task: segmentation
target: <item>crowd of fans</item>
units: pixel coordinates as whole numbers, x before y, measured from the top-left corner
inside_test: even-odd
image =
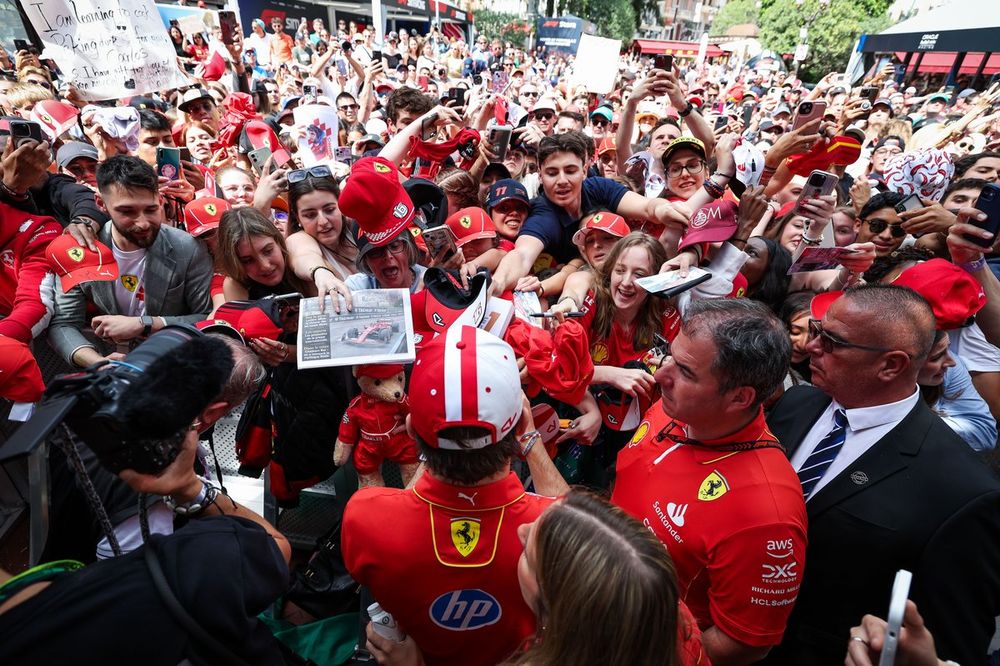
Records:
[[[168,30],[190,87],[91,102],[35,52],[0,53],[0,347],[0,396],[19,402],[39,401],[43,384],[31,352],[49,344],[70,371],[120,361],[140,342],[171,325],[195,324],[230,361],[180,435],[184,451],[163,475],[113,474],[82,456],[117,536],[111,539],[90,516],[71,461],[52,451],[52,524],[45,559],[100,563],[56,567],[50,577],[0,578],[3,663],[78,661],[76,636],[108,635],[94,662],[125,656],[141,663],[224,663],[203,639],[154,634],[143,647],[140,604],[156,604],[132,554],[155,543],[184,606],[243,663],[299,663],[254,616],[288,588],[291,549],[279,530],[227,497],[196,453],[212,423],[242,404],[238,452],[245,474],[270,469],[270,487],[280,504],[294,506],[301,490],[330,477],[352,477],[357,464],[333,457],[364,375],[381,381],[396,373],[346,368],[298,369],[292,293],[321,298],[339,313],[360,289],[407,289],[412,294],[418,361],[403,371],[410,413],[391,427],[415,441],[420,462],[407,489],[364,488],[339,494],[344,519],[294,578],[300,589],[333,559],[392,616],[406,638],[394,641],[370,626],[359,646],[384,664],[814,664],[876,664],[885,631],[884,616],[897,569],[914,573],[900,654],[919,664],[984,663],[1000,610],[1000,482],[984,461],[997,444],[1000,409],[1000,261],[995,235],[1000,202],[1000,88],[914,88],[888,64],[853,82],[833,72],[811,86],[780,70],[684,60],[659,69],[650,58],[623,54],[611,94],[571,86],[574,58],[478,36],[470,45],[441,33],[389,32],[380,46],[370,26],[254,18],[248,36]],[[514,319],[501,338],[476,327],[422,320],[442,274],[449,292],[472,309],[479,284],[491,300],[537,296],[541,316]],[[312,138],[292,112],[307,104],[336,107],[338,156],[307,168],[301,156]],[[700,270],[709,278],[666,298],[641,280],[672,271],[685,280]],[[426,230],[445,225],[455,246],[433,251]],[[291,597],[287,618],[314,621],[321,614]],[[97,601],[118,606],[113,633],[103,624]],[[821,270],[797,270],[816,249],[827,250]],[[199,569],[198,551],[214,563],[186,581],[177,571]],[[165,148],[180,148],[180,171],[164,161]],[[24,120],[39,126],[42,138],[23,135]]]

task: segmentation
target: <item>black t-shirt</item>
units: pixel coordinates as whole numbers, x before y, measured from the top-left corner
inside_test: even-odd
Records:
[[[162,601],[154,585],[141,548],[121,557],[102,561],[57,579],[29,600],[0,615],[0,664],[133,664],[175,666],[186,658],[196,665],[211,663],[197,649]],[[252,664],[288,664],[278,641],[257,616],[287,588],[289,571],[275,542],[259,525],[241,518],[224,516],[196,519],[170,536],[153,538],[165,577],[182,606],[208,633]]]
[[[401,53],[391,54],[383,53],[383,57],[386,62],[388,70],[395,70],[399,65],[402,59]]]

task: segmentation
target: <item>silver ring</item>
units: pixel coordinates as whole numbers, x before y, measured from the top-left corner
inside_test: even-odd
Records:
[[[862,643],[870,647],[870,646],[869,642],[862,638],[858,636],[852,636],[851,639],[853,641],[857,641]]]

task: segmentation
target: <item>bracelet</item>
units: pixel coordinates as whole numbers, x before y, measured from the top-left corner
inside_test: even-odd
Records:
[[[318,265],[312,268],[311,268],[309,272],[311,281],[315,282],[315,273],[319,270],[325,270],[331,273],[331,275],[334,275],[333,271],[325,265]]]
[[[717,171],[712,174],[714,176],[720,176],[728,178],[730,181],[736,177],[736,173],[730,174],[725,174],[718,171]]]
[[[536,443],[541,439],[541,435],[538,430],[532,430],[518,437],[517,441],[519,448],[519,456],[522,460],[526,458]]]
[[[25,201],[29,199],[29,193],[27,190],[23,193],[18,193],[9,187],[0,179],[0,189],[11,199],[19,201]]]
[[[812,239],[803,234],[801,238],[801,242],[807,245],[812,246],[817,246],[821,244],[823,238],[817,239]]]
[[[716,183],[709,178],[704,181],[703,186],[707,193],[714,199],[718,199],[723,196],[725,188]]]
[[[968,273],[975,273],[987,266],[986,258],[981,254],[977,260],[960,264],[959,267]]]
[[[540,282],[539,285],[538,295],[540,296],[544,296],[545,291],[544,286],[542,282]]]
[[[682,110],[677,113],[682,118],[686,118],[694,110],[694,106],[692,102],[688,101],[687,106]]]

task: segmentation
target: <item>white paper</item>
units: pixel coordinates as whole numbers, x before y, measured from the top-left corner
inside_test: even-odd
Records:
[[[573,68],[572,87],[584,85],[589,93],[608,93],[612,91],[618,72],[619,55],[621,48],[621,41],[584,34],[581,36]]]
[[[150,93],[163,89],[190,85],[190,81],[177,66],[175,50],[152,0],[27,0],[22,7],[43,43],[43,58],[51,58],[79,91],[82,97],[89,101],[112,99]]]
[[[679,270],[670,271],[637,279],[635,283],[649,293],[655,293],[678,287],[687,283],[696,281],[706,275],[710,275],[709,271],[696,267],[690,268],[686,278],[681,278]]]
[[[327,105],[317,104],[304,105],[293,109],[293,116],[296,126],[302,130],[297,155],[301,160],[305,168],[320,164],[327,164],[334,161],[338,142],[338,120],[336,108]]]
[[[299,369],[353,365],[365,363],[409,363],[415,359],[414,333],[411,310],[410,294],[407,289],[373,289],[352,292],[353,308],[349,312],[341,300],[341,312],[337,315],[328,299],[324,313],[319,311],[319,298],[301,299],[297,344],[297,360]]]

